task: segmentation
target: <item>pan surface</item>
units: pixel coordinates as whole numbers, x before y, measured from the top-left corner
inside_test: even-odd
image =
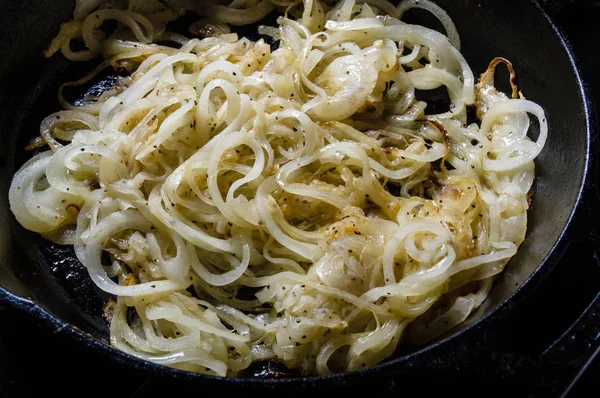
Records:
[[[20,0],[10,2],[0,18],[0,134],[4,143],[0,148],[0,285],[0,297],[31,312],[47,325],[83,342],[97,351],[145,370],[183,379],[191,379],[224,387],[275,387],[279,385],[320,385],[324,383],[348,383],[376,373],[382,374],[408,364],[420,355],[434,355],[439,347],[501,308],[544,266],[550,267],[560,241],[578,204],[587,173],[590,144],[590,122],[585,90],[568,46],[539,6],[533,1],[515,0],[491,1],[437,0],[438,4],[448,11],[461,34],[462,51],[475,74],[483,72],[494,57],[501,56],[512,61],[518,74],[519,87],[528,98],[542,105],[547,113],[550,129],[548,142],[536,162],[537,185],[529,218],[527,238],[504,272],[498,279],[484,305],[464,323],[433,345],[417,348],[381,365],[353,373],[321,378],[304,378],[277,380],[229,379],[195,375],[138,360],[110,347],[107,341],[108,329],[101,315],[106,296],[95,287],[69,248],[56,247],[22,228],[10,213],[7,194],[12,174],[30,156],[22,150],[30,139],[38,133],[40,121],[49,113],[58,109],[56,90],[60,83],[77,79],[99,62],[73,66],[59,56],[43,61],[41,51],[57,32],[59,24],[70,18],[74,2],[70,0]],[[535,126],[529,134],[536,136]]]

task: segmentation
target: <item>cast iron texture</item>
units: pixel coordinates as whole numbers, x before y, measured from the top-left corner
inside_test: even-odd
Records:
[[[531,289],[545,278],[573,240],[586,238],[579,232],[588,226],[590,209],[594,210],[590,169],[592,141],[591,105],[568,45],[537,3],[523,0],[485,1],[442,0],[437,2],[448,11],[461,33],[463,52],[475,73],[483,72],[492,58],[502,56],[511,60],[518,72],[520,89],[531,99],[543,105],[547,112],[550,125],[550,137],[543,152],[537,160],[537,183],[526,241],[497,282],[485,304],[459,328],[436,343],[399,354],[397,359],[360,371],[327,377],[272,380],[240,379],[224,379],[181,372],[135,359],[108,346],[106,342],[107,327],[99,315],[104,297],[89,281],[84,271],[68,251],[58,249],[17,225],[8,208],[7,191],[11,176],[27,156],[22,150],[29,138],[36,134],[42,117],[56,109],[55,91],[59,83],[79,76],[92,65],[70,65],[58,56],[48,61],[41,58],[41,50],[56,33],[60,22],[68,20],[74,3],[68,0],[46,1],[8,1],[0,18],[0,118],[0,134],[6,144],[0,148],[0,276],[1,296],[6,301],[29,312],[50,328],[118,361],[152,374],[190,381],[211,387],[226,394],[244,388],[282,391],[293,388],[340,388],[367,381],[374,386],[393,390],[394,386],[383,382],[391,374],[401,373],[407,376],[416,371],[462,368],[474,360],[483,363],[482,371],[506,371],[507,377],[519,377],[519,369],[535,366],[538,359],[490,353],[483,339],[474,337],[517,306]],[[577,222],[571,222],[578,206]]]

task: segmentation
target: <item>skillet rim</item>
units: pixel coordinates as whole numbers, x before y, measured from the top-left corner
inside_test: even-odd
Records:
[[[565,235],[571,232],[574,218],[582,206],[582,202],[589,187],[595,185],[590,172],[596,156],[592,153],[594,132],[597,127],[594,121],[594,109],[591,89],[584,78],[571,44],[565,35],[540,4],[540,0],[529,0],[552,30],[566,54],[577,85],[577,89],[585,115],[586,137],[586,149],[583,175],[574,206],[558,238],[545,258],[539,263],[535,269],[508,298],[490,309],[483,317],[464,329],[455,332],[435,342],[406,355],[388,360],[368,368],[323,376],[294,377],[274,379],[252,378],[230,378],[201,374],[172,368],[141,359],[126,353],[97,338],[75,326],[60,320],[42,307],[30,300],[11,293],[0,286],[0,304],[4,304],[28,314],[42,326],[63,338],[73,340],[98,354],[127,367],[144,372],[149,375],[162,377],[167,376],[179,380],[208,383],[225,387],[273,388],[286,387],[317,387],[326,384],[330,386],[356,383],[365,378],[392,372],[398,364],[409,361],[460,338],[509,310],[509,304],[524,298],[526,290],[531,287],[531,280],[542,274],[548,274],[556,261],[552,259],[558,248],[565,245]]]

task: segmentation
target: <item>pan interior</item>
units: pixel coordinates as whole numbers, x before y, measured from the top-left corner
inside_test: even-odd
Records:
[[[438,0],[438,4],[448,11],[461,34],[462,51],[475,74],[483,72],[494,57],[501,56],[512,61],[518,74],[519,87],[528,98],[544,106],[548,116],[550,130],[548,142],[536,162],[537,182],[526,240],[503,274],[498,278],[489,297],[482,307],[452,333],[457,333],[484,318],[516,292],[544,262],[561,236],[577,203],[585,175],[588,150],[587,112],[579,80],[567,50],[558,34],[533,2],[520,0],[488,1]],[[41,120],[48,114],[58,109],[56,90],[60,83],[78,78],[95,66],[95,62],[73,65],[58,56],[44,61],[41,51],[56,33],[60,23],[70,18],[75,1],[57,0],[42,2],[34,0],[22,0],[0,15],[0,89],[3,94],[0,99],[0,133],[4,142],[0,149],[0,216],[3,222],[0,228],[0,286],[16,295],[31,299],[61,321],[71,324],[98,339],[106,341],[108,329],[101,315],[105,296],[89,279],[86,272],[74,257],[72,249],[54,246],[38,236],[23,229],[13,218],[8,207],[7,193],[12,174],[30,155],[22,151],[30,138],[38,133]]]

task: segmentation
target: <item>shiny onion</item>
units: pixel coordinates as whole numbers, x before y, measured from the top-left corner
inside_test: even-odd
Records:
[[[165,366],[221,376],[237,376],[257,360],[275,359],[305,375],[321,375],[370,367],[390,357],[403,340],[426,344],[465,320],[486,298],[494,280],[525,239],[529,193],[534,179],[534,161],[547,141],[548,125],[543,109],[520,94],[514,82],[514,68],[506,59],[495,59],[478,84],[460,50],[459,34],[447,13],[430,1],[402,1],[397,8],[385,0],[347,0],[334,4],[324,1],[236,0],[227,5],[180,0],[166,2],[131,0],[125,9],[121,2],[78,1],[74,21],[65,24],[45,55],[59,52],[74,62],[103,57],[105,61],[87,76],[63,87],[82,85],[109,65],[131,72],[102,94],[72,105],[58,92],[64,109],[43,120],[35,147],[45,142],[47,150],[36,155],[15,173],[9,193],[10,207],[20,224],[60,244],[71,244],[96,285],[118,299],[108,306],[111,344],[127,353]],[[262,39],[255,42],[239,37],[228,25],[253,24],[275,9],[282,11],[275,27],[260,27],[260,32],[281,41],[275,51]],[[440,20],[448,35],[401,21],[404,11],[415,7],[427,10]],[[184,9],[194,10],[203,18],[190,29],[203,37],[188,39],[165,29]],[[448,111],[430,115],[427,103],[416,99],[416,90],[447,89],[451,103]],[[511,73],[512,99],[494,87],[494,69],[499,63],[507,64]],[[531,115],[538,119],[539,133],[535,142],[528,137]],[[474,106],[481,123],[467,124],[466,108]],[[81,37],[87,49],[74,52],[69,42]],[[117,21],[115,30],[107,36],[103,29],[104,21]],[[176,42],[177,48],[156,43]]]

